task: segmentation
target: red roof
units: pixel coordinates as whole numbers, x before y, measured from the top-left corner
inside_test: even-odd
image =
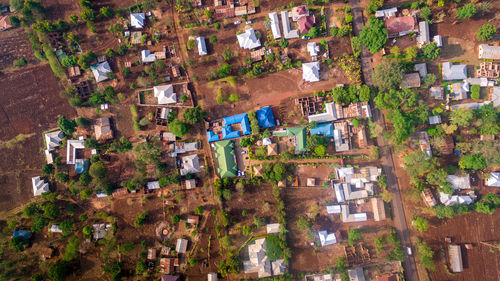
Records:
[[[9,20],[8,16],[1,16],[0,19],[0,30],[8,29],[12,27],[12,25]]]
[[[315,17],[314,15],[310,15],[308,16],[304,16],[298,19],[297,23],[298,25],[300,34],[303,34],[308,33],[309,29],[313,27],[315,23]]]
[[[392,17],[388,18],[385,22],[385,24],[388,34],[389,37],[395,37],[399,35],[400,33],[414,31],[416,30],[416,20],[414,16],[410,15],[406,16],[400,17]]]

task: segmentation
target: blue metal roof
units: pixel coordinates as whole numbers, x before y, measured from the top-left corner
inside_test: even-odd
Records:
[[[319,123],[316,128],[311,128],[311,135],[322,135],[328,137],[333,137],[333,124],[331,123]]]
[[[213,131],[207,131],[207,135],[208,141],[209,142],[219,141],[219,137],[217,133],[216,135]]]
[[[274,127],[275,126],[275,122],[274,117],[272,110],[269,106],[266,106],[256,111],[256,117],[258,121],[260,127],[265,129],[266,128]]]
[[[243,113],[241,114],[235,115],[223,118],[224,124],[225,126],[238,123],[241,123],[245,117],[248,119],[248,117],[247,113]]]
[[[31,236],[31,232],[27,230],[17,230],[13,232],[13,237],[21,238],[25,240],[28,240]]]
[[[222,129],[222,135],[224,140],[227,139],[235,138],[240,137],[240,132],[238,131],[232,131],[231,127],[229,126],[223,126]]]
[[[251,134],[251,129],[248,117],[248,115],[246,115],[243,119],[241,123],[241,125],[242,131],[244,135],[248,135]]]
[[[251,134],[251,130],[247,112],[240,114],[222,118],[225,126],[226,126],[238,123],[241,123],[241,126],[243,135],[246,135]],[[225,139],[224,136],[223,139]]]

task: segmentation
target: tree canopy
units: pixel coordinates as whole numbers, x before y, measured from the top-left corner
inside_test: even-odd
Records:
[[[397,89],[400,85],[403,80],[404,70],[402,66],[399,63],[387,61],[385,61],[374,68],[372,75],[372,79],[375,86],[381,91],[386,91],[392,89]]]
[[[384,47],[387,41],[387,31],[384,26],[384,23],[380,20],[373,16],[372,16],[367,23],[360,32],[359,37],[360,41],[362,45],[367,47],[372,54],[374,54]]]
[[[174,120],[168,124],[168,127],[171,133],[172,133],[177,137],[181,138],[185,136],[189,131],[189,126],[185,123],[179,119],[176,119]]]

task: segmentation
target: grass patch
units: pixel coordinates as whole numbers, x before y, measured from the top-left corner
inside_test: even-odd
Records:
[[[31,134],[20,134],[9,140],[5,141],[0,141],[0,149],[5,148],[10,149],[14,149],[18,145],[21,143],[23,143],[26,139],[36,134],[33,133]]]
[[[220,84],[225,83],[227,83],[233,87],[233,88],[236,87],[236,77],[234,76],[229,76],[224,78],[223,78],[213,81],[207,83],[207,84],[209,87],[213,87]]]

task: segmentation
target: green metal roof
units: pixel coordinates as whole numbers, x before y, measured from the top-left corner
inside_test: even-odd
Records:
[[[230,140],[225,141],[220,141],[215,143],[215,156],[218,162],[218,168],[217,170],[221,178],[230,177],[236,177],[237,169],[234,156],[234,143]]]
[[[273,135],[280,136],[286,136],[291,137],[295,136],[296,138],[296,144],[297,142],[296,150],[300,152],[305,152],[306,150],[306,127],[295,127],[291,128],[287,128],[285,131],[277,132],[273,132]]]

